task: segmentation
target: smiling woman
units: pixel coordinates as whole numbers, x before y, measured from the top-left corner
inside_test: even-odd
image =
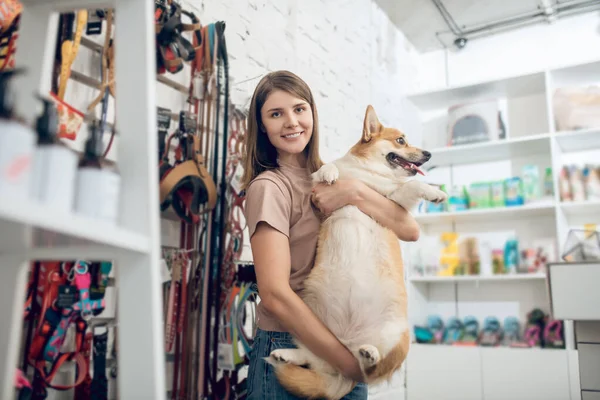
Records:
[[[277,71],[266,75],[259,83],[252,97],[248,119],[243,184],[246,191],[245,215],[247,223],[258,285],[260,300],[257,309],[258,328],[250,355],[248,382],[248,399],[296,399],[279,384],[272,367],[263,360],[275,349],[295,348],[293,338],[297,338],[319,357],[325,360],[346,376],[356,381],[363,380],[359,364],[354,356],[315,315],[300,297],[304,281],[313,268],[321,222],[314,211],[313,202],[325,214],[352,203],[379,222],[384,221],[402,240],[417,240],[419,226],[405,210],[357,180],[341,180],[327,187],[313,187],[311,175],[323,165],[319,153],[319,132],[317,111],[311,91],[307,84],[289,71]],[[367,388],[361,382],[344,399],[367,399]]]

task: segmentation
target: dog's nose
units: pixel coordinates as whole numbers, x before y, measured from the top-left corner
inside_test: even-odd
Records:
[[[427,159],[430,159],[431,157],[431,153],[427,151],[422,151],[423,156]]]

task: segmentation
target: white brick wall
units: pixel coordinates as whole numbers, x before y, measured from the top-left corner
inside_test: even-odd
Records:
[[[224,0],[220,1],[188,0],[187,3],[197,10],[203,24],[221,20],[227,22],[225,31],[230,60],[230,73],[233,79],[232,98],[235,104],[243,108],[248,106],[251,95],[260,77],[269,71],[287,69],[297,74],[309,84],[317,101],[322,135],[322,156],[326,161],[342,155],[359,137],[367,104],[373,104],[384,122],[398,126],[410,126],[409,112],[402,113],[406,106],[401,95],[415,83],[418,56],[403,36],[371,0],[336,1],[310,0],[300,2],[295,0],[261,1]]]

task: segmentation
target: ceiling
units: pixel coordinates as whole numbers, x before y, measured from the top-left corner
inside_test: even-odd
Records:
[[[514,29],[534,22],[541,23],[547,23],[549,19],[580,13],[600,10],[600,0],[374,0],[387,13],[391,21],[400,29],[420,53],[454,46],[454,42],[458,37],[464,36],[469,40],[509,29]],[[442,16],[444,8],[447,12],[447,20],[456,22],[456,27],[453,32]],[[489,23],[499,23],[492,29],[478,30],[483,27],[489,28]],[[459,30],[466,34],[458,34]],[[522,17],[517,22],[516,17]],[[505,23],[510,20],[511,24]]]

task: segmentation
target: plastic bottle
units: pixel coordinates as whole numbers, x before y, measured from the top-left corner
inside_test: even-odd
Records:
[[[544,183],[544,196],[553,197],[554,195],[553,177],[552,172],[552,168],[548,166],[545,170]]]
[[[116,223],[118,215],[118,208],[120,185],[120,176],[116,169],[109,168],[103,164],[101,159],[103,150],[103,146],[101,138],[101,132],[97,126],[94,124],[90,126],[89,136],[86,142],[84,154],[80,160],[77,175],[77,180],[75,202],[75,211],[80,214],[93,218],[102,220],[112,224]]]
[[[72,210],[74,201],[74,192],[78,158],[77,154],[58,139],[58,115],[53,102],[47,99],[40,98],[44,105],[44,110],[37,120],[36,129],[38,136],[37,146],[34,153],[34,160],[31,192],[33,198],[57,210],[68,212]]]
[[[20,69],[0,72],[0,191],[2,198],[29,198],[33,154],[35,142],[35,135],[32,129],[24,123],[22,119],[16,115],[14,108],[14,93],[11,85],[12,79],[16,74],[23,73]]]

